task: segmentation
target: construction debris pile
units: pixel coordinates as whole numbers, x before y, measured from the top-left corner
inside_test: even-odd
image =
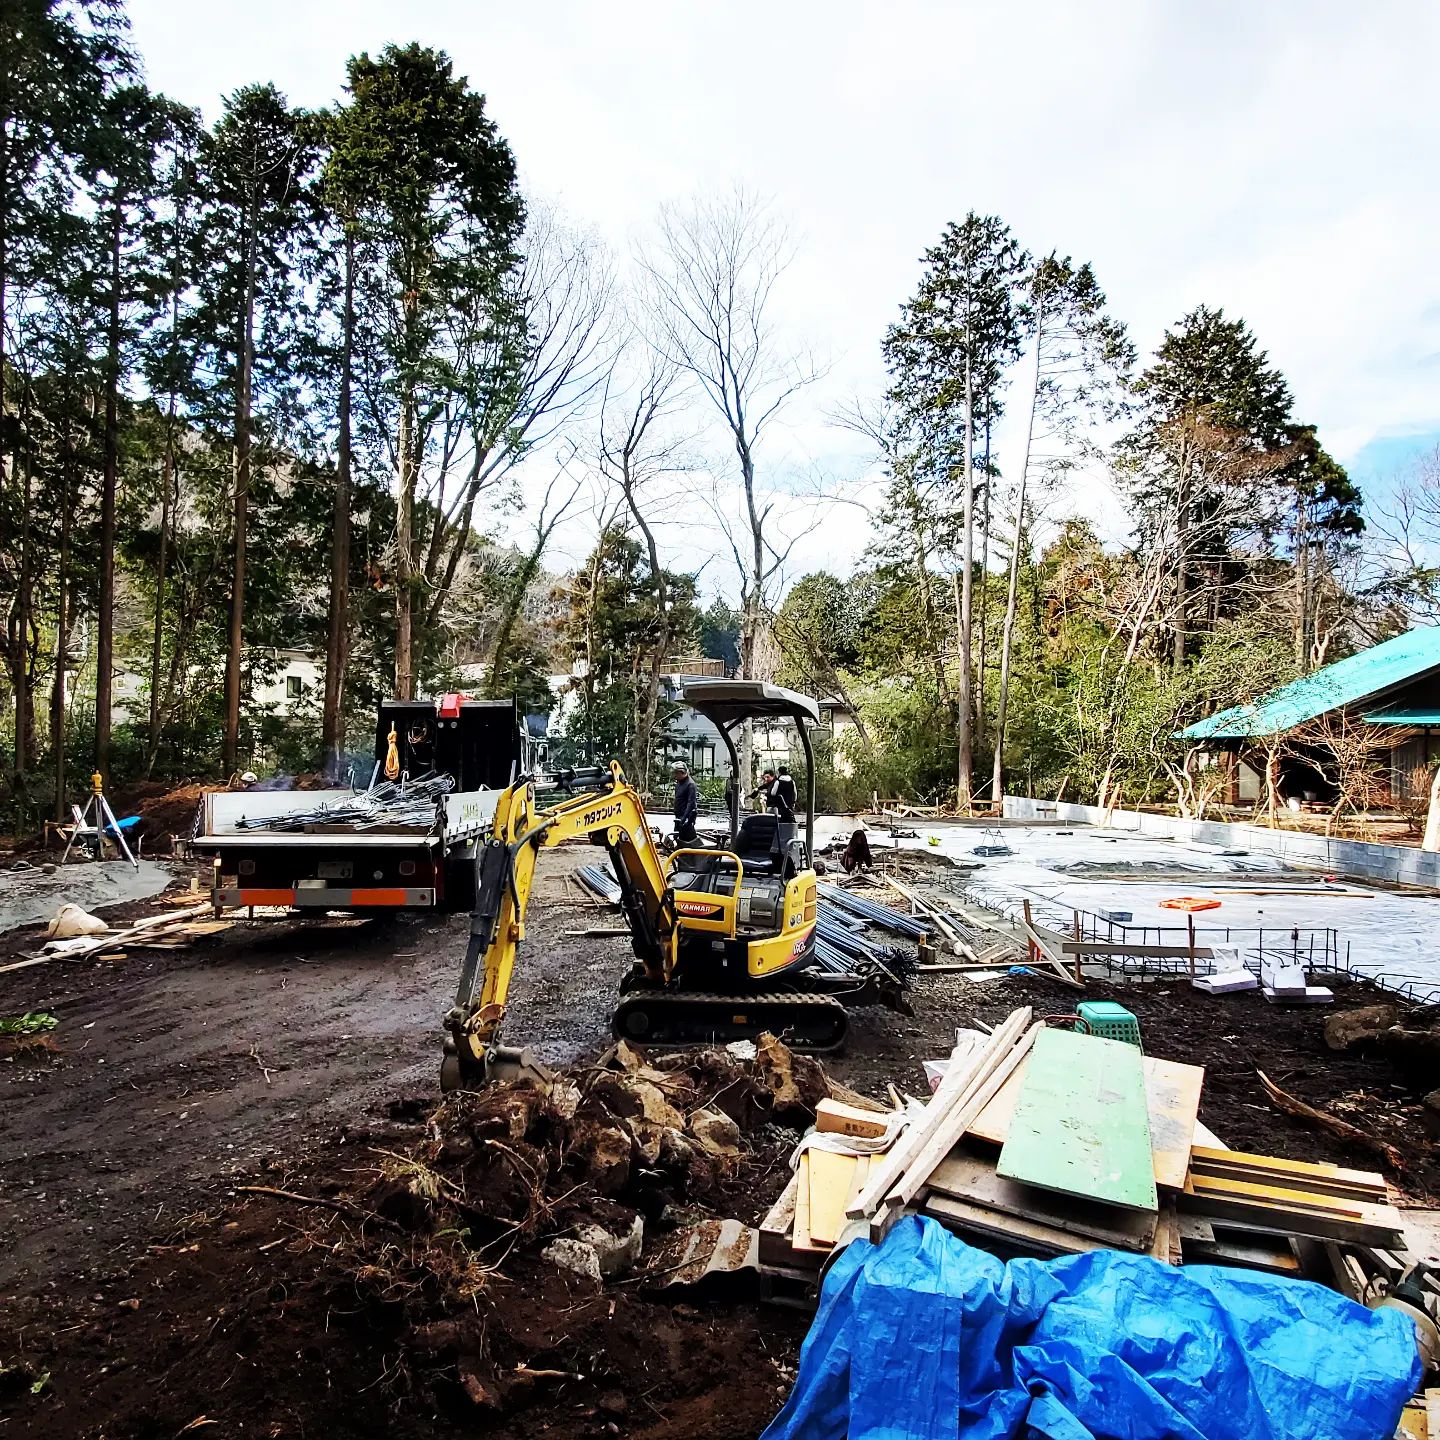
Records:
[[[1053,1257],[1108,1248],[1153,1257],[1167,1264],[1217,1263],[1318,1280],[1364,1303],[1387,1291],[1410,1267],[1404,1224],[1383,1175],[1343,1167],[1229,1150],[1198,1121],[1204,1069],[1143,1054],[1135,1020],[1116,1004],[1089,1005],[1088,1023],[1071,1026],[1038,1023],[1028,1008],[1017,1009],[990,1034],[962,1030],[933,1094],[898,1135],[884,1119],[822,1108],[818,1129],[829,1134],[827,1148],[806,1151],[789,1187],[761,1224],[761,1260],[787,1278],[815,1272],[832,1249],[857,1234],[878,1240],[908,1211],[928,1215],[971,1242],[1001,1256]],[[847,1134],[864,1141],[846,1154]]]
[[[331,828],[353,831],[370,831],[385,827],[428,829],[434,821],[437,807],[455,785],[450,775],[442,774],[398,782],[382,781],[342,801],[322,802],[307,810],[289,810],[281,814],[244,816],[237,821],[238,828],[309,833],[321,833]]]
[[[748,1219],[779,1184],[799,1131],[834,1092],[859,1107],[871,1103],[831,1083],[820,1066],[765,1035],[748,1058],[717,1049],[646,1058],[622,1043],[598,1064],[560,1077],[547,1090],[516,1082],[451,1096],[431,1115],[424,1140],[404,1152],[386,1151],[372,1180],[325,1205],[341,1218],[326,1225],[327,1271],[342,1270],[357,1297],[348,1308],[369,1325],[379,1313],[405,1360],[393,1388],[456,1418],[513,1417],[563,1382],[568,1405],[599,1415],[597,1431],[661,1384],[668,1400],[722,1384],[744,1388],[732,1353],[704,1362],[705,1343],[681,1363],[656,1353],[646,1336],[672,1328],[680,1288],[718,1270],[753,1269]],[[758,1355],[744,1362],[766,1368],[748,1433],[755,1434],[778,1405],[784,1377]],[[733,1261],[717,1251],[739,1239]]]

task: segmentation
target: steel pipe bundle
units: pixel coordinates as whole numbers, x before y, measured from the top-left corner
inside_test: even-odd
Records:
[[[611,903],[619,903],[621,896],[621,890],[619,884],[607,870],[597,864],[589,864],[580,867],[574,872],[583,885],[601,898]]]
[[[935,927],[921,918],[904,914],[889,907],[863,898],[833,886],[821,885],[817,888],[822,899],[870,923],[912,939],[931,934]]]
[[[883,943],[869,940],[842,926],[835,924],[832,911],[823,906],[817,912],[817,939],[824,941],[830,949],[857,959],[866,960],[882,959],[887,961],[899,958],[898,952],[892,947]]]

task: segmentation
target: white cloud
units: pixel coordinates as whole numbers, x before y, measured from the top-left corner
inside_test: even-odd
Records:
[[[208,0],[204,32],[186,0],[129,0],[152,82],[214,115],[221,94],[251,80],[274,79],[295,101],[318,106],[336,98],[349,52],[413,38],[447,48],[489,102],[531,185],[597,226],[620,253],[662,200],[738,180],[773,199],[801,244],[782,302],[789,330],[832,360],[829,378],[796,406],[777,456],[804,467],[819,459],[859,475],[866,461],[823,417],[846,397],[880,388],[879,338],[918,275],[918,257],[946,222],[971,208],[1002,214],[1026,246],[1088,258],[1144,352],[1177,317],[1201,301],[1245,317],[1293,384],[1299,412],[1343,460],[1380,435],[1439,429],[1440,280],[1432,253],[1440,215],[1433,170],[1440,130],[1432,97],[1440,8],[1426,0],[1255,5],[1236,0],[1189,6],[1133,0],[1030,0],[1020,5],[794,0],[787,4],[554,3],[519,7],[465,0]],[[796,557],[799,567],[850,560],[865,542],[852,514],[817,526]],[[1120,509],[1091,483],[1078,504],[1121,525]],[[696,537],[675,533],[677,562]]]

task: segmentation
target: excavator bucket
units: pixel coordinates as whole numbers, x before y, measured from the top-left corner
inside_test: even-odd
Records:
[[[486,1046],[482,1060],[465,1063],[452,1044],[447,1043],[443,1057],[440,1076],[442,1093],[448,1094],[461,1089],[480,1089],[492,1083],[522,1083],[549,1092],[557,1078],[555,1072],[535,1058],[529,1047]]]

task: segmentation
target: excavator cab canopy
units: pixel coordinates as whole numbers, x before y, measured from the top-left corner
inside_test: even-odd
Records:
[[[722,728],[747,719],[762,718],[790,718],[798,725],[820,726],[821,719],[817,701],[798,693],[766,682],[737,679],[693,680],[682,689],[684,702]]]
[[[735,782],[731,789],[729,822],[732,842],[739,831],[740,762],[733,734],[748,720],[783,719],[793,722],[806,758],[807,783],[806,800],[806,864],[813,863],[816,785],[814,756],[808,728],[822,724],[817,701],[792,690],[764,682],[741,679],[695,680],[684,687],[682,695],[685,704],[714,723],[726,743]]]

